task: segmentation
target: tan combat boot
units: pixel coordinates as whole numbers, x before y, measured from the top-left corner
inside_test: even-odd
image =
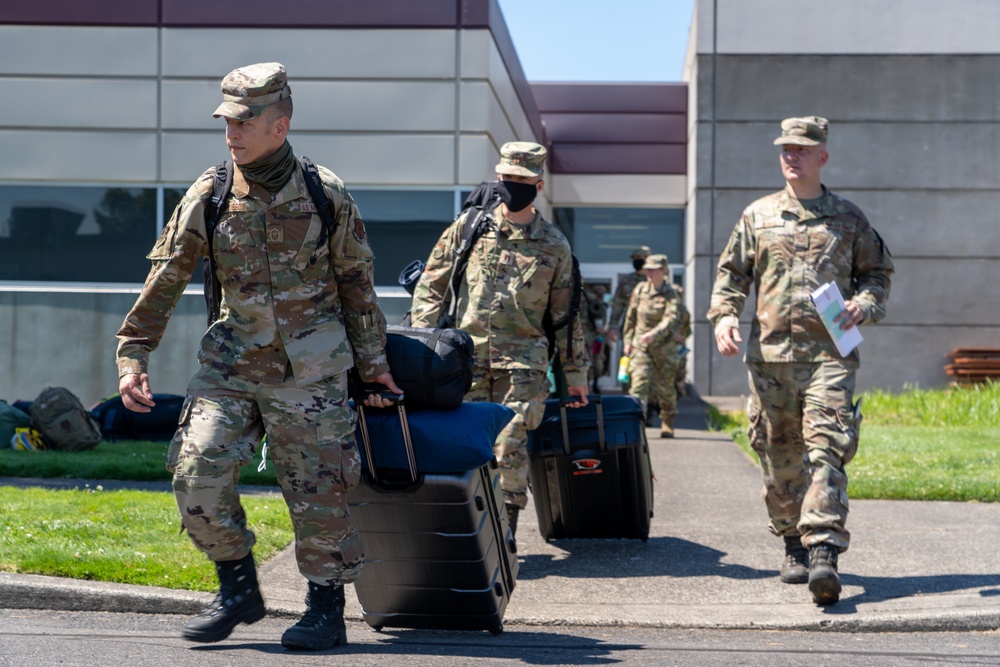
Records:
[[[674,438],[674,415],[665,415],[661,413],[661,430],[660,434],[661,438]]]

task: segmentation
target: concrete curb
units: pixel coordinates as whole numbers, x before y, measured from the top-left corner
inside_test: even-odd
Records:
[[[507,613],[504,625],[544,627],[636,627],[670,629],[821,631],[834,632],[995,631],[1000,625],[1000,605],[984,607],[981,594],[962,593],[945,596],[925,596],[888,600],[874,604],[863,612],[838,610],[836,606],[825,609],[806,603],[777,606],[770,604],[707,605],[634,605],[606,603],[597,608],[590,604],[570,605],[533,605],[529,613]],[[0,597],[5,608],[71,611],[195,615],[213,599],[212,594],[112,583],[68,580],[52,577],[0,573]],[[268,616],[280,618],[299,618],[304,606],[279,602],[268,604]],[[356,600],[348,591],[348,607],[344,616],[351,621],[363,622]]]

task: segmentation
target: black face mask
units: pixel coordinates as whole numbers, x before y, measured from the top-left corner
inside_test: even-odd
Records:
[[[532,204],[537,194],[536,184],[532,183],[524,183],[513,181],[499,181],[499,194],[502,201],[510,212],[518,212],[523,210]]]
[[[632,262],[635,270],[641,270],[645,263],[645,259],[633,259]]]

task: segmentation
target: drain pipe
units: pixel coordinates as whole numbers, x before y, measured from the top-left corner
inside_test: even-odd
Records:
[[[710,206],[709,210],[710,220],[709,230],[710,238],[709,254],[710,270],[716,263],[714,248],[715,238],[716,203],[716,181],[717,135],[716,131],[717,121],[717,54],[718,32],[718,0],[713,0],[712,11],[712,40],[711,63],[711,84],[710,125],[711,148],[710,171]],[[708,351],[709,360],[708,375],[708,395],[714,395],[714,365],[716,353],[714,330],[710,328]]]

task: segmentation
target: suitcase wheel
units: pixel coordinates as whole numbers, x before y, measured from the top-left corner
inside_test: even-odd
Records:
[[[496,636],[502,634],[503,630],[503,625],[501,621],[497,621],[491,625],[488,629],[492,634]]]

